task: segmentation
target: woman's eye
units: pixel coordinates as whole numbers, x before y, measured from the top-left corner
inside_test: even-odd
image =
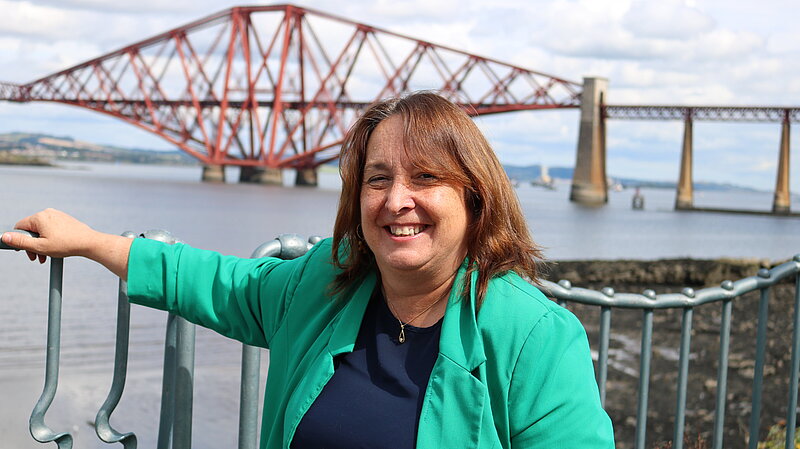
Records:
[[[433,174],[429,173],[422,173],[418,175],[419,179],[423,180],[424,181],[435,181],[439,178]]]
[[[381,184],[381,183],[385,182],[388,178],[385,176],[380,175],[376,175],[367,178],[367,183],[371,185]]]

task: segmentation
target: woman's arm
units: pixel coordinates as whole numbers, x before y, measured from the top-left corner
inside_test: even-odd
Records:
[[[25,250],[32,261],[37,260],[43,264],[47,256],[56,257],[82,256],[100,263],[123,280],[127,280],[128,257],[132,240],[128,238],[95,231],[85,224],[65,213],[54,209],[47,209],[17,222],[14,228],[37,233],[39,238],[32,237],[18,233],[7,232],[2,235],[2,242],[17,249]]]

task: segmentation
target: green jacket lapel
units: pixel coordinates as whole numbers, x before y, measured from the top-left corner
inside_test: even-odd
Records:
[[[449,300],[442,326],[439,354],[428,384],[419,423],[416,448],[422,449],[446,447],[477,448],[487,436],[482,434],[485,419],[491,424],[491,414],[487,414],[489,403],[488,391],[479,374],[481,365],[487,360],[477,323],[474,295],[477,273],[472,273],[470,280],[470,298],[462,298],[463,285],[467,264],[465,263],[458,272]]]

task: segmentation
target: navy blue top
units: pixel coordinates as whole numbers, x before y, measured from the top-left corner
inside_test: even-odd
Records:
[[[427,384],[438,353],[441,321],[427,329],[405,325],[405,343],[398,343],[400,325],[389,309],[377,287],[367,307],[352,353],[344,353],[334,359],[335,372],[298,425],[291,444],[292,449],[316,448],[335,449],[355,449],[359,448],[380,449],[411,449],[415,447],[418,421]]]

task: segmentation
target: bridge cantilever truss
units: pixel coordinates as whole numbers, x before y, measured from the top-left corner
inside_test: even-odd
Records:
[[[410,90],[435,89],[459,103],[472,115],[536,109],[573,108],[580,105],[581,84],[319,12],[290,5],[235,7],[26,84],[19,85],[0,83],[0,99],[18,102],[43,101],[71,104],[113,116],[162,137],[206,164],[309,168],[336,158],[344,135],[360,110],[376,100]]]

